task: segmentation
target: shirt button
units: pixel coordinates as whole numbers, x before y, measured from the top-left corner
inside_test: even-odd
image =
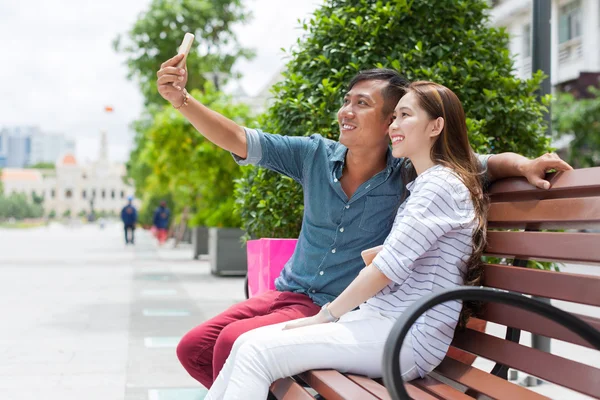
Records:
[[[348,209],[350,208],[350,205],[346,205],[345,208]]]
[[[335,254],[336,253],[336,249],[332,249],[332,251],[331,252]]]
[[[324,275],[324,272],[323,271],[320,271],[319,275],[322,275],[320,276]]]
[[[337,184],[338,180],[337,177],[336,179],[335,177],[334,182],[336,182]]]
[[[344,227],[340,228],[339,232],[340,230],[340,232],[344,232],[344,228],[342,228]]]

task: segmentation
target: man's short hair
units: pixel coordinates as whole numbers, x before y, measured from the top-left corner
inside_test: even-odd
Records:
[[[378,80],[387,82],[389,84],[381,91],[384,98],[384,105],[382,110],[385,117],[386,116],[392,113],[398,102],[405,93],[406,86],[410,83],[409,80],[404,77],[394,70],[385,68],[377,68],[361,71],[352,79],[349,85],[348,91],[352,89],[358,82],[367,81]]]

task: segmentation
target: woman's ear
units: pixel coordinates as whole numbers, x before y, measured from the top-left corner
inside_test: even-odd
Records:
[[[443,117],[438,117],[438,118],[432,121],[431,120],[430,126],[431,130],[429,136],[433,138],[440,135],[444,128],[445,122]]]

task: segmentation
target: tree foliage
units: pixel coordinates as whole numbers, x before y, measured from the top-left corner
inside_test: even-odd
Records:
[[[126,41],[121,34],[114,40],[114,49],[128,55],[129,78],[134,78],[138,81],[147,104],[164,104],[164,100],[159,95],[156,88],[156,72],[162,63],[176,54],[185,32],[195,33],[195,39],[187,61],[189,79],[187,87],[202,88],[207,78],[207,73],[220,73],[221,77],[231,76],[233,63],[238,59],[252,57],[252,52],[240,46],[232,30],[233,24],[246,22],[250,16],[243,6],[241,0],[153,0],[148,10],[140,15],[133,27],[128,33]]]
[[[573,139],[569,142],[568,161],[574,168],[580,168],[591,167],[600,165],[600,90],[591,86],[588,90],[592,97],[588,98],[576,99],[571,93],[558,93],[556,102],[553,105],[553,127],[559,138],[568,135]]]
[[[0,220],[4,220],[12,218],[19,220],[30,218],[39,218],[43,216],[43,210],[42,206],[34,201],[30,201],[26,195],[22,193],[11,193],[10,195],[6,196],[0,192]]]
[[[233,211],[233,199],[234,180],[242,173],[230,154],[208,141],[179,113],[170,106],[166,106],[159,112],[155,114],[152,121],[143,132],[145,146],[140,149],[140,162],[149,168],[149,173],[143,181],[138,182],[143,194],[143,209],[156,207],[157,199],[168,194],[176,213],[180,212],[185,206],[191,206],[191,221],[193,225],[199,225],[225,227],[239,227],[241,223],[238,216]],[[250,109],[245,105],[234,103],[231,98],[218,91],[208,82],[202,91],[198,90],[192,91],[192,95],[203,104],[235,121],[241,125],[251,125]]]
[[[465,108],[471,143],[475,151],[482,153],[513,151],[529,156],[537,156],[547,150],[549,140],[544,136],[545,128],[542,116],[546,108],[537,99],[535,92],[544,77],[539,72],[527,81],[513,77],[513,63],[507,47],[509,37],[504,30],[490,27],[487,14],[488,6],[486,0],[428,0],[410,1],[330,0],[316,11],[310,19],[302,24],[305,34],[291,54],[282,81],[274,87],[275,100],[264,120],[264,129],[270,132],[298,136],[319,133],[325,137],[337,139],[339,130],[336,117],[349,81],[360,70],[378,67],[393,68],[412,80],[431,80],[448,86],[459,96]],[[299,232],[303,208],[301,188],[295,182],[262,169],[254,169],[245,172],[237,187],[238,204],[246,230],[254,237],[296,237]],[[549,98],[543,98],[545,105]]]

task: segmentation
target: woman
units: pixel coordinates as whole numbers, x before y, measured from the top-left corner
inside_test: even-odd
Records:
[[[464,111],[457,96],[446,87],[430,82],[415,82],[408,86],[406,94],[397,104],[389,131],[394,156],[410,158],[417,178],[406,186],[411,193],[398,210],[392,230],[379,253],[338,298],[324,306],[316,316],[295,321],[256,329],[239,337],[223,369],[205,399],[266,399],[271,382],[311,369],[333,368],[340,371],[378,377],[382,375],[382,353],[388,334],[399,315],[417,299],[436,290],[465,284],[476,284],[480,275],[480,258],[484,246],[487,203],[484,197],[476,160],[468,141]],[[424,376],[441,363],[448,349],[461,313],[461,302],[454,301],[436,306],[421,316],[411,329],[401,351],[401,367],[404,381]]]

